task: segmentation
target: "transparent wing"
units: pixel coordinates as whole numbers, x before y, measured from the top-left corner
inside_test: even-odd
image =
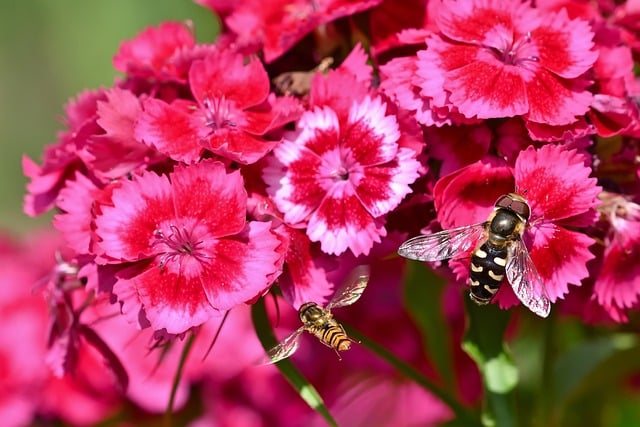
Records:
[[[456,257],[465,253],[475,247],[476,243],[484,233],[487,222],[475,224],[474,225],[464,226],[442,231],[432,234],[421,235],[408,240],[401,245],[398,250],[398,254],[409,259],[424,261],[437,261]]]
[[[330,310],[333,308],[347,306],[356,302],[360,297],[364,291],[368,283],[370,275],[370,268],[366,265],[362,265],[357,267],[350,273],[349,277],[341,288],[337,290],[332,299],[325,309]]]
[[[533,312],[542,317],[546,317],[550,314],[551,303],[544,284],[533,262],[523,241],[518,239],[509,248],[509,257],[506,267],[506,275],[508,280],[516,295],[523,304]]]
[[[299,346],[300,341],[300,337],[304,330],[304,327],[300,327],[290,335],[279,343],[279,344],[272,348],[267,352],[267,360],[265,360],[263,364],[268,364],[275,363],[288,357],[294,354],[297,350]]]

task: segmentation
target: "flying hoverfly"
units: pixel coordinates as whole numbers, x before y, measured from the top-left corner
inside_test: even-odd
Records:
[[[340,359],[339,351],[345,351],[349,349],[353,340],[348,337],[342,325],[333,318],[331,310],[335,308],[351,305],[359,299],[368,284],[369,276],[369,266],[359,266],[354,270],[349,279],[324,308],[313,302],[307,302],[301,305],[298,311],[299,317],[303,325],[274,347],[267,352],[268,359],[267,363],[275,363],[292,355],[297,351],[302,333],[306,331],[315,336],[320,342],[334,350]]]
[[[464,256],[476,244],[471,257],[469,277],[470,298],[479,305],[489,304],[500,287],[505,275],[514,292],[521,302],[534,313],[542,317],[548,317],[551,305],[544,284],[529,254],[522,237],[531,213],[529,205],[522,196],[514,193],[508,193],[498,198],[493,211],[485,222],[446,230],[431,234],[418,236],[408,240],[399,247],[398,252],[401,256],[414,260],[427,261],[437,261]]]

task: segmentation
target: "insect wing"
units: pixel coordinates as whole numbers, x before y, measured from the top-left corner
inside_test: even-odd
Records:
[[[506,275],[508,280],[516,295],[523,304],[533,312],[542,317],[546,317],[550,314],[551,303],[546,291],[543,281],[538,272],[533,262],[523,241],[518,239],[509,247],[509,259],[506,265]]]
[[[459,227],[442,231],[432,234],[421,235],[408,240],[401,245],[398,250],[398,254],[406,258],[422,261],[438,261],[456,257],[466,253],[475,246],[477,241],[484,235],[487,222],[472,225]]]
[[[368,283],[370,275],[370,266],[362,265],[355,268],[344,285],[337,291],[332,299],[327,306],[325,310],[330,310],[333,308],[347,306],[356,302],[360,297],[364,291]]]
[[[275,363],[279,361],[289,357],[295,353],[299,347],[301,334],[303,333],[305,327],[301,327],[286,338],[277,345],[269,350],[267,354],[268,359],[263,364],[268,364]]]

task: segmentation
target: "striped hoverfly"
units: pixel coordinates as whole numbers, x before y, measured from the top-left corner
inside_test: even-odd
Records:
[[[398,250],[399,255],[410,259],[430,262],[462,257],[466,255],[469,249],[476,246],[471,256],[469,276],[470,296],[473,301],[480,305],[488,304],[498,291],[505,276],[519,300],[534,313],[542,317],[547,317],[550,311],[551,304],[543,282],[529,254],[522,237],[531,213],[530,206],[520,194],[508,193],[497,199],[493,211],[485,222],[446,230],[435,233],[418,236],[408,240],[401,245]]]
[[[367,286],[369,279],[369,266],[360,266],[355,269],[350,278],[335,294],[329,303],[324,308],[313,302],[306,302],[299,307],[298,314],[303,325],[267,352],[268,363],[275,363],[292,355],[297,351],[302,333],[306,331],[315,336],[320,342],[334,350],[341,360],[340,351],[345,351],[349,349],[353,340],[348,337],[342,325],[334,319],[331,310],[335,308],[351,305],[358,300]]]

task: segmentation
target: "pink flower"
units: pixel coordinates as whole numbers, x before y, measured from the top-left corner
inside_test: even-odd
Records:
[[[102,182],[107,183],[134,171],[146,168],[151,164],[163,161],[166,157],[134,138],[134,125],[142,111],[140,99],[133,93],[125,89],[114,88],[105,93],[107,100],[97,101],[97,124],[100,128],[96,130],[95,135],[90,135],[82,149],[78,150],[78,154],[91,172]]]
[[[576,121],[576,117],[586,113],[593,97],[585,88],[590,84],[582,75],[592,66],[597,57],[597,52],[591,50],[593,34],[587,22],[578,19],[570,20],[565,11],[544,13],[531,7],[530,3],[505,0],[476,0],[464,2],[445,0],[436,20],[440,31],[427,39],[427,49],[418,53],[418,83],[422,90],[422,95],[432,98],[435,107],[450,105],[466,117],[482,119],[522,115],[529,121],[551,125],[565,125]]]
[[[170,333],[180,333],[260,294],[267,289],[281,268],[284,248],[280,240],[270,229],[270,222],[246,222],[246,194],[239,171],[228,173],[220,162],[206,161],[189,167],[179,166],[167,176],[159,176],[151,172],[143,173],[113,191],[112,200],[113,206],[104,206],[95,221],[97,234],[107,263],[130,263],[128,269],[116,275],[118,279],[113,291],[124,304],[123,311],[134,320],[138,319],[138,311],[143,310],[153,329],[165,329]]]
[[[237,43],[241,46],[262,46],[266,63],[272,62],[289,50],[306,35],[318,27],[344,16],[349,16],[379,4],[382,0],[333,0],[318,2],[314,2],[282,0],[243,0],[236,3],[235,10],[225,19],[225,23],[237,36]],[[222,7],[221,3],[213,6]]]
[[[598,303],[613,313],[633,307],[637,307],[640,294],[640,206],[624,197],[612,194],[604,194],[603,203],[600,210],[605,214],[610,225],[610,229],[606,238],[606,245],[599,274],[595,282],[594,290]]]
[[[524,239],[533,261],[545,284],[548,295],[553,302],[562,297],[568,292],[568,284],[578,285],[589,274],[585,264],[594,257],[588,249],[595,241],[582,232],[572,230],[588,226],[595,221],[596,198],[600,191],[595,179],[589,177],[591,170],[584,165],[584,158],[574,150],[568,150],[560,146],[546,145],[537,151],[531,147],[521,153],[516,160],[513,170],[497,161],[492,164],[477,162],[441,179],[435,186],[434,195],[438,217],[443,228],[451,228],[485,221],[496,199],[503,194],[517,189],[527,200],[531,208],[531,215]],[[513,305],[518,301],[509,286],[502,286],[496,297],[502,307]],[[468,262],[465,269],[455,268],[459,275],[467,275]]]
[[[24,200],[24,211],[27,215],[34,216],[41,214],[50,209],[54,206],[59,192],[63,187],[66,180],[73,176],[75,170],[82,170],[83,166],[77,151],[86,145],[86,138],[96,133],[98,126],[96,122],[97,114],[97,103],[105,98],[105,91],[101,90],[95,91],[85,91],[69,102],[65,109],[65,122],[67,130],[60,133],[58,142],[45,148],[42,166],[38,166],[35,162],[26,156],[23,157],[22,164],[24,174],[32,180],[27,185],[27,193]]]
[[[189,82],[195,101],[178,100],[170,104],[158,99],[148,99],[143,103],[144,110],[135,128],[135,137],[154,147],[174,160],[189,163],[197,162],[206,150],[244,164],[253,163],[265,155],[279,141],[263,137],[266,133],[298,117],[300,113],[297,102],[291,98],[279,98],[269,97],[269,77],[257,57],[245,63],[242,55],[226,51],[213,53],[193,63],[189,73]]]
[[[305,113],[298,123],[298,132],[287,137],[274,150],[277,161],[265,170],[265,180],[269,185],[269,191],[284,216],[285,223],[293,224],[304,223],[307,227],[307,234],[311,240],[320,242],[323,252],[338,255],[349,249],[356,255],[367,254],[375,242],[379,242],[386,233],[381,217],[396,207],[410,191],[409,185],[415,181],[419,164],[414,158],[416,153],[410,149],[398,147],[399,132],[396,118],[385,113],[386,107],[380,98],[365,97],[361,102],[353,102],[346,114],[339,114],[329,106],[317,107]]]
[[[116,69],[131,76],[146,79],[152,79],[162,81],[185,81],[187,69],[181,69],[179,60],[181,54],[194,48],[195,40],[191,30],[181,23],[177,22],[165,22],[158,26],[148,28],[133,39],[122,43],[117,54],[113,57],[113,64]]]

